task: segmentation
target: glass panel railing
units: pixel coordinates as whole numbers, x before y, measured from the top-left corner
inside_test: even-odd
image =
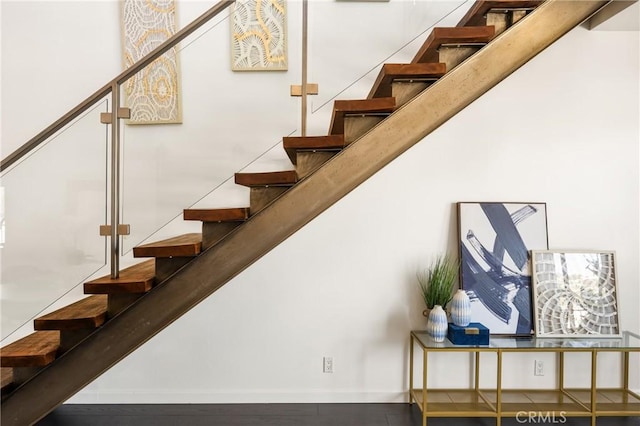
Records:
[[[134,247],[145,241],[173,235],[153,234],[160,228],[174,219],[181,221],[183,209],[191,206],[226,181],[233,181],[233,174],[242,169],[267,150],[280,142],[282,137],[291,133],[299,126],[299,99],[290,97],[290,85],[300,83],[300,50],[299,21],[301,2],[289,2],[287,6],[288,22],[288,71],[232,71],[229,50],[230,18],[233,6],[185,40],[178,47],[179,74],[178,79],[182,118],[180,124],[124,124],[123,129],[123,205],[122,222],[131,225],[131,234],[123,238],[122,250],[125,255]],[[272,170],[293,168],[283,151],[282,156],[269,166]],[[235,205],[233,199],[220,200],[221,207],[241,207],[249,203],[240,196]],[[189,222],[176,232],[197,232],[199,224]],[[149,80],[145,69],[131,79]],[[186,3],[180,3],[181,7],[192,7]],[[123,91],[130,90],[125,82]]]
[[[326,135],[331,117],[333,101],[337,99],[365,99],[373,85],[383,63],[410,63],[434,27],[456,26],[468,8],[469,2],[464,0],[450,1],[427,1],[423,0],[401,1],[377,2],[340,1],[335,2],[313,1],[309,2],[309,81],[320,84],[320,94],[310,97],[309,134]]]
[[[121,223],[131,225],[131,234],[122,238],[121,250],[125,257],[122,267],[131,262],[131,249],[141,243],[199,230],[199,223],[182,221],[182,210],[188,208],[237,207],[248,206],[248,189],[234,184],[234,172],[290,170],[294,168],[281,146],[282,137],[300,135],[301,99],[290,95],[291,86],[302,84],[303,2],[287,1],[286,12],[288,70],[232,72],[229,52],[231,8],[224,11],[178,44],[181,119],[179,124],[140,124],[122,123],[122,173]],[[24,161],[3,174],[6,233],[6,242],[2,252],[2,337],[28,321],[105,264],[105,240],[97,236],[97,225],[110,222],[106,216],[107,198],[108,136],[98,114],[106,110],[105,100],[67,127]],[[327,135],[333,99],[362,99],[366,97],[382,64],[386,62],[409,62],[434,25],[454,25],[463,13],[461,1],[313,2],[309,3],[308,82],[319,84],[319,96],[309,96],[309,135]],[[212,5],[204,2],[179,2],[182,28]],[[124,100],[128,89],[125,81],[120,94]],[[143,77],[149,68],[138,73]]]
[[[293,169],[281,146],[282,136],[300,135],[300,98],[290,97],[290,86],[301,84],[302,50],[302,1],[288,1],[287,8],[288,71],[232,72],[228,49],[221,40],[229,40],[231,7],[224,18],[214,20],[180,44],[179,48],[182,124],[124,125],[124,174],[123,223],[131,224],[131,234],[123,238],[123,254],[129,255],[132,248],[141,243],[155,241],[182,233],[199,231],[199,223],[182,221],[183,208],[203,208],[248,206],[247,190],[234,184],[234,172],[268,171]],[[335,99],[365,99],[383,62],[409,63],[434,26],[454,26],[466,11],[463,0],[435,2],[416,1],[366,2],[333,2],[311,1],[308,8],[308,82],[319,83],[320,91],[317,96],[309,96],[308,135],[326,135]]]
[[[106,163],[107,137],[106,126],[100,123],[100,113],[107,111],[107,100],[102,100],[43,144],[29,156],[3,173],[0,185],[2,189],[4,210],[2,214],[3,237],[0,252],[1,273],[0,292],[2,340],[105,265],[105,239],[99,236],[99,226],[106,223]]]

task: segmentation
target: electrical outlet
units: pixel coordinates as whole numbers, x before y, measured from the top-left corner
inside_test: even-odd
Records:
[[[543,376],[544,374],[544,365],[543,361],[537,360],[535,360],[534,369],[534,375],[537,376]]]
[[[323,373],[333,373],[333,361],[332,357],[323,357]]]

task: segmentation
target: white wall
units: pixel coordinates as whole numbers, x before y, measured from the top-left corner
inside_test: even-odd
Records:
[[[434,255],[445,250],[455,251],[454,202],[466,200],[547,201],[550,247],[617,250],[621,315],[624,328],[640,330],[638,275],[640,254],[639,97],[638,33],[621,32],[591,32],[579,27],[519,70],[210,297],[82,391],[70,402],[200,402],[403,401],[408,384],[408,331],[425,327],[414,275]],[[506,386],[553,386],[553,359],[546,358],[547,376],[533,378],[533,356],[524,356],[507,359],[504,370],[522,370],[521,374],[505,374]],[[433,358],[432,385],[468,384],[467,357]],[[333,356],[335,373],[322,374],[322,356]],[[569,372],[569,382],[581,380],[583,364],[576,362]],[[618,378],[602,369],[601,383],[610,384]],[[637,357],[633,377],[635,388],[640,387]],[[601,362],[617,366],[617,358],[605,356]],[[487,358],[486,381],[492,377],[491,359]],[[597,58],[617,58],[606,68]]]

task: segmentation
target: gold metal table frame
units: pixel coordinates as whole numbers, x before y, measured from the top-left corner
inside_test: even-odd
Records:
[[[491,337],[489,345],[477,346],[455,345],[448,341],[437,343],[424,331],[410,331],[409,388],[409,404],[416,403],[422,414],[422,425],[426,426],[428,417],[492,417],[496,419],[496,425],[500,426],[502,417],[516,418],[519,423],[564,423],[567,417],[591,417],[591,426],[595,425],[598,416],[640,416],[640,395],[629,389],[630,352],[640,352],[640,335],[625,331],[620,338],[533,338],[529,339],[496,337]],[[553,389],[502,389],[502,369],[503,353],[548,352],[556,353],[558,362],[556,372],[557,387]],[[473,384],[469,389],[427,389],[428,367],[428,354],[439,352],[460,352],[472,354]],[[566,352],[591,354],[590,388],[565,388],[565,356]],[[618,352],[622,355],[621,388],[598,388],[597,383],[597,355],[602,352]],[[480,355],[483,352],[496,354],[496,386],[492,389],[480,389]],[[417,346],[422,347],[422,388],[414,388],[414,352]]]

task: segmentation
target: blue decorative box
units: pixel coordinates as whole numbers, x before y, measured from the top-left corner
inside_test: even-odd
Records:
[[[460,345],[489,345],[489,329],[480,323],[471,323],[465,327],[458,326],[449,322],[448,327],[447,337],[453,344]]]

